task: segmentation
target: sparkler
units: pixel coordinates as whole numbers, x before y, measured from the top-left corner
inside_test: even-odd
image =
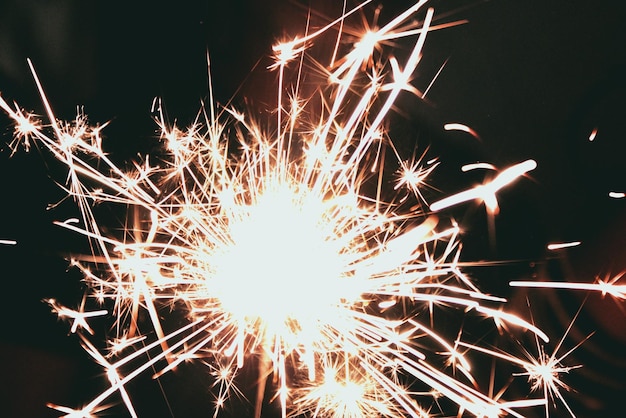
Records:
[[[459,226],[423,211],[404,211],[401,199],[383,200],[384,149],[393,150],[402,174],[395,189],[406,188],[424,201],[421,191],[438,163],[405,163],[385,131],[385,121],[400,94],[424,95],[410,82],[421,58],[428,31],[456,24],[434,24],[434,12],[421,0],[385,24],[367,29],[355,42],[340,29],[367,1],[326,26],[274,46],[275,62],[271,69],[279,74],[274,124],[266,127],[241,110],[216,105],[212,96],[193,124],[184,130],[167,122],[160,100],[153,104],[165,155],[161,161],[147,154],[128,171],[115,164],[104,150],[100,127],[91,126],[82,112],[71,123],[57,120],[33,65],[29,63],[47,115],[47,122],[0,98],[0,107],[16,122],[12,150],[35,145],[45,148],[68,169],[64,188],[77,206],[81,216],[56,223],[89,239],[93,254],[74,256],[70,263],[82,271],[92,297],[107,308],[85,312],[85,299],[78,310],[68,309],[51,299],[47,302],[60,317],[69,318],[87,353],[106,371],[110,387],[79,409],[50,404],[66,417],[92,417],[103,411],[116,395],[132,417],[140,416],[125,385],[141,374],[153,373],[156,378],[190,360],[207,364],[215,389],[215,417],[238,392],[237,374],[247,362],[259,363],[259,382],[254,415],[260,417],[265,395],[265,379],[270,378],[282,416],[357,417],[400,416],[425,417],[442,412],[494,417],[505,415],[522,417],[525,408],[546,407],[559,373],[566,370],[552,355],[530,363],[522,354],[501,354],[462,335],[452,339],[437,330],[435,310],[457,308],[459,314],[491,318],[494,328],[520,328],[535,334],[538,346],[549,338],[534,324],[504,309],[505,299],[482,292],[460,267]],[[534,379],[530,386],[545,385],[544,396],[508,400],[506,390],[495,397],[483,388],[467,348],[520,368],[519,375],[529,374],[534,367],[547,367],[554,379]],[[429,205],[431,213],[473,199],[483,200],[492,214],[497,211],[497,191],[535,168],[536,162],[529,160],[500,171],[492,181]],[[101,352],[82,331],[92,334],[88,319],[109,313],[115,318],[114,335],[108,342],[108,351]],[[128,225],[118,234],[102,226],[94,210],[95,204],[127,207]],[[312,59],[314,46],[337,28],[336,53],[328,64]],[[324,71],[326,78],[314,94],[303,96],[301,70],[310,66]],[[170,310],[183,311],[188,322],[172,331],[164,318]],[[390,44],[411,40],[414,45],[404,59],[389,54]],[[145,332],[144,312],[153,331]],[[366,192],[373,182],[375,193]]]

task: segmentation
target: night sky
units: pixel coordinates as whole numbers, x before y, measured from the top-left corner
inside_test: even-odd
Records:
[[[583,302],[581,313],[563,345],[565,351],[595,330],[595,334],[566,360],[584,367],[571,371],[565,380],[576,391],[563,394],[579,417],[604,416],[624,400],[626,388],[626,302],[583,292],[509,289],[508,281],[538,279],[590,282],[626,271],[626,199],[609,199],[609,191],[626,192],[624,120],[626,116],[626,7],[617,1],[432,1],[438,21],[468,20],[466,24],[431,33],[413,84],[423,89],[446,63],[423,103],[402,95],[392,117],[392,137],[407,158],[429,147],[429,156],[438,156],[442,164],[431,180],[441,197],[472,186],[484,179],[476,173],[461,173],[461,164],[486,161],[501,168],[532,158],[539,167],[499,195],[500,209],[492,236],[483,205],[471,201],[445,212],[458,220],[464,231],[464,260],[499,262],[468,270],[483,290],[508,297],[514,310],[527,313],[526,300],[530,301],[535,321],[558,341]],[[23,108],[44,114],[26,59],[31,58],[58,119],[72,119],[81,105],[92,122],[111,122],[104,132],[106,148],[116,161],[126,161],[159,146],[150,110],[154,97],[162,98],[170,120],[184,126],[193,120],[208,94],[207,51],[211,56],[213,92],[218,103],[252,104],[261,111],[272,107],[277,75],[266,71],[272,46],[277,40],[303,33],[308,2],[234,0],[216,8],[211,1],[146,2],[140,7],[130,7],[128,2],[0,0],[0,93],[8,102],[17,101]],[[63,181],[62,173],[45,153],[20,151],[10,157],[12,126],[3,113],[0,117],[0,238],[19,241],[16,246],[0,246],[0,278],[4,287],[0,308],[0,375],[3,379],[0,400],[2,416],[21,418],[59,416],[44,406],[47,401],[74,407],[91,400],[105,380],[64,321],[59,321],[42,299],[53,297],[71,308],[79,305],[83,292],[79,272],[69,269],[64,256],[85,246],[80,237],[52,225],[53,221],[76,215],[70,201],[50,211],[47,206],[62,199],[63,191],[54,184]],[[157,382],[139,378],[128,390],[136,395],[140,417],[208,417],[210,382],[200,367],[165,376],[161,383],[170,405],[169,411]],[[340,7],[331,0],[313,2],[314,22],[322,23],[339,15]],[[479,140],[461,132],[444,131],[447,122],[467,123],[481,136]],[[382,20],[412,3],[395,0],[383,3]],[[548,242],[583,241],[578,248],[547,252]],[[107,321],[93,321],[97,339],[108,331]],[[598,134],[592,143],[587,139],[595,128]],[[569,416],[563,409],[551,417]],[[372,7],[363,10],[369,20]]]

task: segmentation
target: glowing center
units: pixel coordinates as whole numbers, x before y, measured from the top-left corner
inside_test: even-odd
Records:
[[[253,321],[261,318],[268,327],[283,327],[290,322],[297,321],[300,328],[304,322],[320,320],[320,315],[326,315],[329,309],[342,300],[342,269],[336,243],[329,240],[329,226],[324,222],[322,201],[306,198],[295,193],[288,186],[265,192],[254,205],[237,207],[230,221],[229,230],[231,242],[215,257],[215,289],[223,308],[236,317]]]

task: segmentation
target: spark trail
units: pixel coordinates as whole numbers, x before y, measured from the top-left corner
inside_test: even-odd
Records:
[[[208,366],[207,379],[213,379],[215,416],[239,393],[237,374],[247,362],[259,363],[260,378],[271,377],[274,394],[258,391],[255,414],[260,417],[264,396],[277,400],[282,416],[353,417],[407,416],[428,417],[432,408],[441,408],[440,413],[467,413],[476,417],[522,416],[525,408],[545,407],[547,397],[516,399],[489,395],[465,353],[467,346],[524,370],[529,366],[522,353],[502,355],[458,334],[456,339],[439,332],[434,310],[456,308],[460,316],[488,317],[489,328],[518,328],[535,334],[539,342],[549,339],[537,326],[505,310],[505,299],[484,293],[460,268],[460,227],[426,212],[404,209],[399,199],[382,200],[383,183],[378,181],[374,195],[366,193],[373,171],[382,172],[382,149],[392,149],[404,174],[396,189],[405,188],[423,200],[419,191],[437,164],[403,163],[385,129],[385,121],[400,94],[422,95],[410,82],[421,59],[428,32],[457,23],[434,24],[434,12],[421,0],[386,23],[363,30],[357,42],[340,30],[367,1],[329,24],[274,47],[275,62],[269,70],[278,72],[277,103],[273,127],[261,124],[244,110],[218,106],[211,98],[192,125],[184,129],[168,124],[160,101],[153,103],[163,148],[163,156],[146,155],[129,170],[118,167],[103,149],[102,126],[93,127],[82,112],[71,123],[57,120],[33,66],[29,63],[47,115],[47,122],[0,98],[0,106],[16,123],[12,151],[35,144],[45,149],[68,169],[64,188],[79,209],[79,216],[56,224],[89,239],[93,253],[73,256],[71,264],[82,271],[91,297],[108,308],[91,312],[75,311],[48,300],[59,316],[70,318],[86,352],[105,370],[111,386],[79,409],[50,404],[66,417],[95,417],[114,401],[123,403],[132,418],[140,415],[125,385],[143,373],[160,376],[191,360]],[[503,170],[493,181],[431,205],[434,211],[471,199],[481,199],[495,209],[498,190],[536,167],[532,159]],[[109,312],[113,316],[115,336],[108,339],[108,351],[101,352],[83,331],[91,332],[86,320]],[[103,228],[94,210],[94,204],[126,207],[128,223],[122,232]],[[325,69],[315,93],[301,97],[301,68]],[[329,65],[314,57],[315,45],[330,37],[338,42]],[[171,331],[167,323],[168,311],[184,312],[187,323]],[[413,45],[407,54],[393,55],[393,45],[401,41]]]

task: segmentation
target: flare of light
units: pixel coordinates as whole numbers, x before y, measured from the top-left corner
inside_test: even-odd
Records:
[[[404,211],[400,201],[382,199],[384,182],[376,182],[375,193],[367,194],[373,172],[383,173],[382,150],[395,147],[384,126],[399,94],[422,95],[414,79],[429,29],[454,26],[454,22],[433,26],[434,12],[419,1],[388,22],[368,28],[357,41],[340,30],[329,66],[315,58],[315,43],[322,43],[331,28],[348,26],[346,18],[368,2],[363,3],[323,28],[274,46],[273,71],[277,71],[277,108],[269,111],[276,119],[262,124],[245,110],[218,106],[211,95],[195,122],[185,129],[167,123],[160,100],[153,103],[164,154],[142,156],[122,170],[102,148],[102,125],[93,127],[81,110],[73,122],[58,121],[30,60],[29,64],[44,106],[47,122],[0,98],[0,106],[16,123],[12,151],[35,142],[68,169],[63,188],[74,201],[80,216],[55,223],[88,239],[93,253],[73,256],[69,263],[82,272],[91,298],[108,309],[86,310],[84,298],[78,310],[68,309],[51,298],[47,301],[60,318],[69,319],[86,352],[103,368],[110,386],[79,409],[49,404],[66,417],[95,417],[116,401],[123,404],[132,418],[139,415],[126,385],[141,374],[164,375],[185,361],[205,365],[213,382],[215,417],[234,397],[244,395],[237,385],[239,372],[249,361],[259,365],[255,417],[261,417],[266,378],[272,375],[272,394],[284,416],[348,417],[419,416],[455,414],[481,417],[522,416],[519,409],[546,405],[547,399],[509,399],[506,392],[495,397],[481,390],[477,369],[459,347],[469,347],[491,355],[489,362],[505,359],[523,369],[529,364],[515,353],[500,354],[472,340],[452,339],[439,330],[436,311],[456,308],[460,316],[476,315],[492,329],[521,328],[547,343],[549,337],[530,322],[505,310],[506,299],[484,293],[460,270],[459,226],[418,210]],[[497,191],[537,166],[531,159],[501,171],[492,181],[431,204],[433,212],[476,198],[495,208]],[[407,163],[396,153],[401,178],[394,187],[418,193],[437,166],[435,159]],[[115,321],[104,350],[93,344],[88,319],[109,313]],[[326,70],[315,94],[300,97],[301,63]],[[102,227],[95,206],[123,207],[128,215],[124,229]],[[171,311],[182,312],[187,321],[172,330],[166,321]],[[404,58],[393,56],[393,46],[401,41],[413,44]],[[447,129],[461,129],[462,125],[447,125]],[[291,70],[298,74],[292,85]]]

